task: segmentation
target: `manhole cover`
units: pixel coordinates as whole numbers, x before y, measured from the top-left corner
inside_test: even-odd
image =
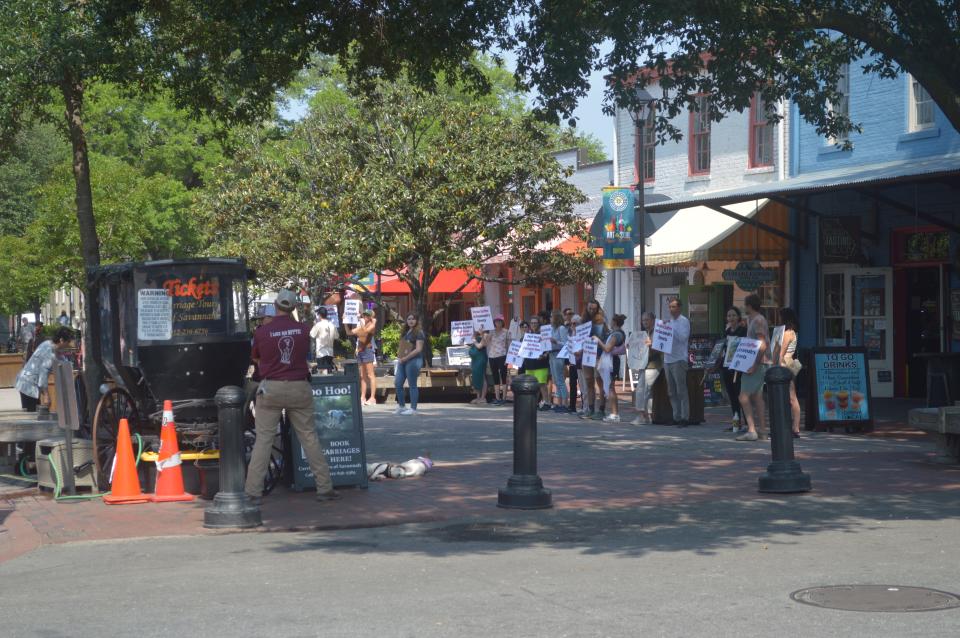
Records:
[[[951,593],[927,588],[889,585],[840,585],[808,588],[793,593],[789,596],[797,602],[825,608],[852,611],[875,612],[906,612],[942,610],[960,607],[960,597]]]

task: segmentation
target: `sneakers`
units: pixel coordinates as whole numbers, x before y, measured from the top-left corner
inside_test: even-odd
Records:
[[[593,420],[600,421],[604,419],[604,415],[602,411],[595,411],[591,414],[590,419]]]
[[[400,415],[404,414],[404,410],[407,409],[402,406],[398,406],[393,412],[394,415]]]
[[[318,492],[316,496],[316,500],[320,502],[324,502],[340,500],[342,498],[339,492],[333,489],[329,490],[329,491],[321,493]]]
[[[400,413],[401,414],[405,416],[409,416],[418,414],[417,413],[417,411],[412,408],[408,407],[403,409]]]
[[[604,416],[602,420],[604,422],[621,422],[621,418],[620,418],[619,414],[609,414]]]
[[[737,441],[755,441],[759,440],[759,435],[755,432],[748,431],[742,434],[741,434],[734,439]]]
[[[541,402],[538,407],[539,412],[540,411],[547,411],[551,410],[551,406],[550,404],[545,402]]]
[[[247,494],[245,496],[247,503],[251,506],[259,508],[261,506],[262,498],[259,496],[251,496]]]

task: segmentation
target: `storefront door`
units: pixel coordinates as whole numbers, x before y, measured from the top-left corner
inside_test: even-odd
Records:
[[[890,268],[866,268],[837,266],[823,266],[821,300],[821,344],[825,346],[854,346],[866,348],[869,360],[871,392],[874,397],[892,397],[894,393],[893,364],[893,333],[892,272]]]

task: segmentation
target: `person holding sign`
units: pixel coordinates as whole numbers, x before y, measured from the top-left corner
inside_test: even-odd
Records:
[[[747,431],[736,437],[736,441],[757,441],[761,436],[766,438],[765,403],[763,397],[764,377],[770,363],[769,344],[769,328],[765,316],[760,312],[761,304],[760,297],[754,293],[746,297],[745,302],[748,322],[746,338],[761,342],[754,363],[741,378],[741,387],[740,402],[747,427]]]
[[[505,322],[503,316],[498,316],[493,320],[494,330],[489,334],[488,358],[494,385],[494,405],[501,405],[505,402],[508,377],[506,364],[507,354],[511,340],[509,331],[505,329]]]
[[[670,352],[664,352],[664,362],[667,375],[668,391],[672,409],[674,423],[680,427],[686,427],[689,423],[689,396],[687,386],[687,371],[689,366],[688,353],[688,347],[690,332],[690,323],[687,317],[681,314],[681,301],[675,298],[669,302],[670,319],[665,323],[672,329],[672,342]]]
[[[606,340],[602,342],[599,338],[593,337],[602,354],[597,369],[602,381],[603,394],[607,412],[602,421],[607,422],[620,422],[613,364],[614,352],[626,342],[626,336],[622,328],[626,318],[624,314],[615,314],[612,319],[613,328]]]
[[[549,377],[549,348],[543,349],[542,347],[541,352],[538,356],[528,356],[524,358],[523,364],[519,370],[520,374],[528,374],[534,376],[539,383],[541,398],[537,408],[542,411],[551,409],[549,399],[548,381]],[[528,330],[533,333],[539,335],[541,326],[540,316],[532,315],[528,322]]]
[[[641,361],[639,382],[635,391],[635,408],[641,412],[631,423],[635,425],[648,425],[652,423],[653,411],[653,386],[660,375],[663,367],[663,353],[652,349],[652,340],[650,336],[653,332],[656,321],[655,315],[648,311],[642,314],[641,323],[644,331],[640,333],[645,342],[647,349],[647,355],[646,362]]]
[[[316,356],[318,369],[324,370],[328,373],[334,373],[336,369],[333,358],[334,351],[333,350],[337,332],[336,328],[328,317],[328,310],[326,306],[320,306],[317,311],[317,321],[310,332],[310,336],[315,340],[316,346]]]
[[[469,349],[472,386],[477,395],[471,402],[472,404],[488,403],[486,397],[488,389],[486,374],[488,359],[487,349],[489,341],[487,332],[482,332],[478,330],[474,332],[473,341]]]
[[[724,348],[719,359],[716,363],[716,368],[722,369],[722,379],[730,404],[732,412],[732,423],[729,431],[738,433],[743,422],[742,409],[740,402],[740,394],[741,390],[740,375],[734,370],[723,366],[729,337],[746,337],[746,327],[742,325],[742,318],[741,311],[736,306],[732,306],[726,313],[727,322],[724,335]]]
[[[597,399],[597,376],[594,366],[582,365],[581,359],[581,371],[583,379],[584,401],[582,418],[587,419],[593,418],[600,419],[602,415],[602,407]],[[590,325],[589,337],[595,337],[604,342],[608,335],[604,316],[596,299],[592,299],[588,302],[582,317],[581,325]]]
[[[276,316],[269,325],[262,325],[255,332],[251,356],[258,363],[262,379],[257,390],[255,425],[256,436],[248,467],[244,491],[250,501],[259,505],[263,490],[265,477],[281,415],[284,410],[300,442],[316,481],[317,501],[337,500],[341,496],[333,488],[325,455],[318,438],[314,420],[313,392],[310,384],[307,357],[311,346],[309,333],[305,326],[290,316],[299,300],[295,292],[284,289],[279,292],[275,300]]]
[[[552,331],[550,339],[549,365],[551,378],[558,397],[558,403],[552,407],[553,411],[564,413],[568,411],[566,405],[568,398],[566,383],[565,367],[567,362],[566,358],[560,358],[560,352],[566,348],[569,336],[568,328],[564,324],[563,314],[558,310],[552,312],[551,323]]]
[[[795,312],[790,308],[782,308],[780,314],[781,319],[784,324],[784,330],[780,352],[780,360],[776,363],[789,369],[794,377],[790,384],[790,397],[793,438],[800,438],[800,425],[801,413],[796,391],[796,377],[802,366],[796,358],[797,338],[797,326],[798,320]]]
[[[395,380],[396,399],[398,406],[394,413],[398,415],[416,415],[418,400],[418,377],[423,364],[426,339],[425,333],[421,330],[418,318],[415,314],[409,314],[406,318],[405,326],[398,345],[398,362]],[[405,407],[403,387],[405,380],[409,386],[410,400],[410,407]]]
[[[358,324],[347,333],[356,336],[356,357],[359,365],[360,379],[360,395],[361,405],[376,405],[375,394],[376,390],[375,367],[376,358],[373,340],[376,329],[376,321],[373,310],[368,309],[363,311]]]

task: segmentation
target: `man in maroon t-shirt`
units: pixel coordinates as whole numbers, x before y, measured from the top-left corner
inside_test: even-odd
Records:
[[[275,300],[276,316],[268,325],[259,326],[254,335],[252,357],[258,364],[261,380],[256,397],[256,438],[247,473],[245,492],[252,503],[259,504],[278,423],[284,409],[303,449],[316,480],[317,501],[339,500],[340,495],[333,489],[328,466],[314,426],[313,400],[307,358],[311,345],[308,326],[294,320],[290,315],[297,303],[296,293],[282,289]]]

